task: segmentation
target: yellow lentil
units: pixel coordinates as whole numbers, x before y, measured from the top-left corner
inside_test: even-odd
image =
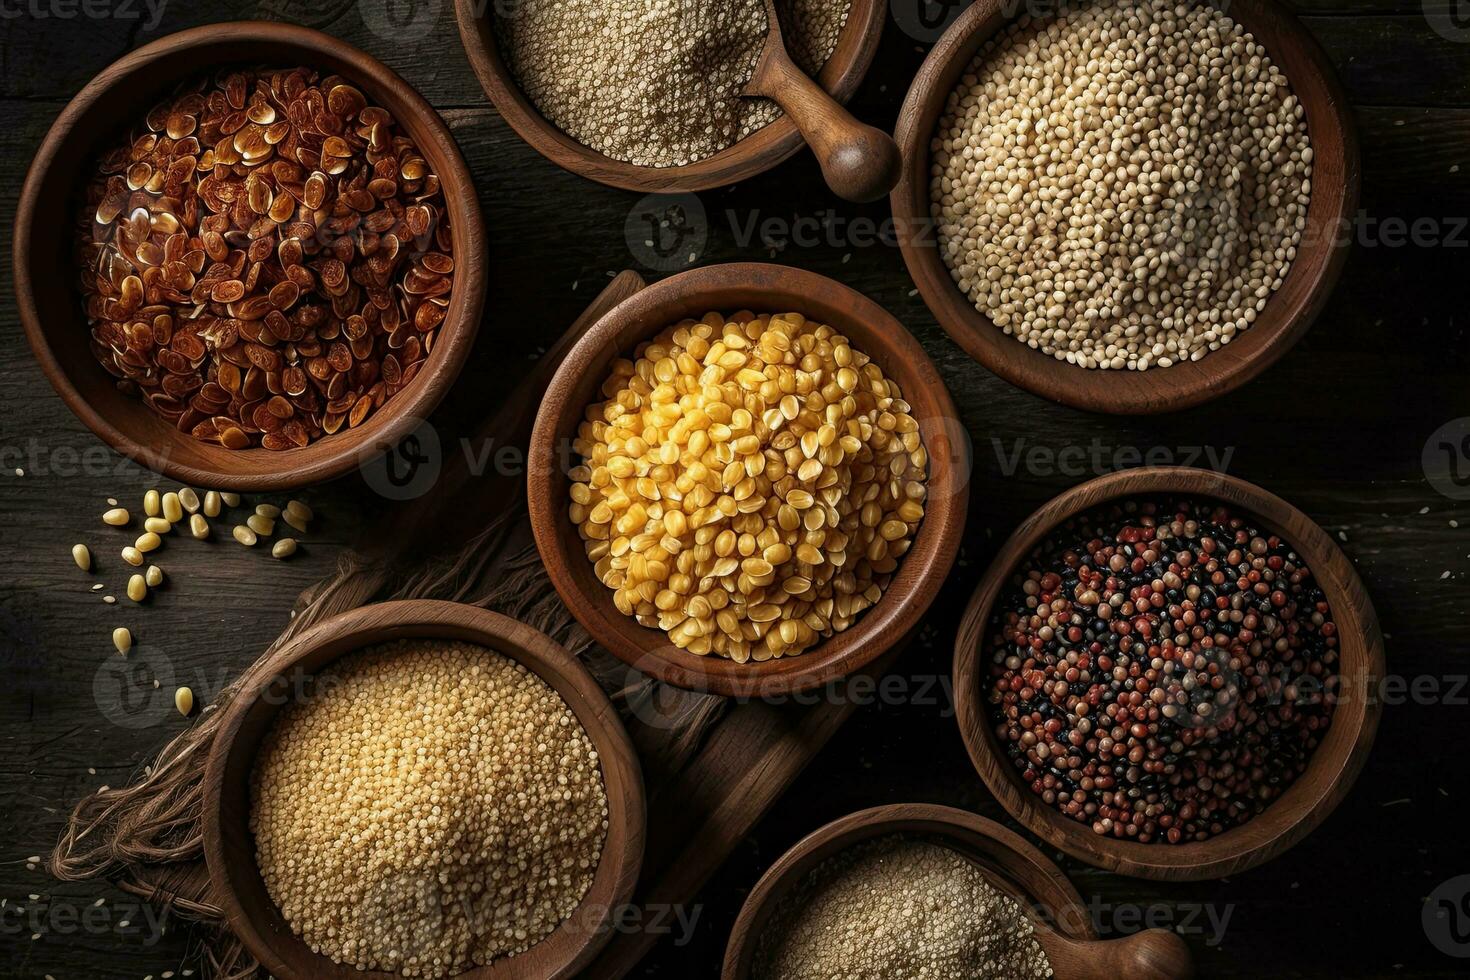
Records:
[[[666,633],[675,645],[699,655],[721,655],[739,662],[799,654],[826,637],[847,628],[881,596],[923,517],[927,460],[916,422],[898,385],[836,330],[794,314],[760,315],[744,312],[681,322],[640,347],[633,360],[619,359],[579,428],[573,445],[584,461],[573,470],[568,514],[581,532],[589,559],[621,612]]]

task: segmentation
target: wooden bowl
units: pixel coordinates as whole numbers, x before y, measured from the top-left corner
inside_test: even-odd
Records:
[[[771,264],[741,263],[710,266],[668,277],[628,298],[594,324],[566,357],[543,398],[531,439],[528,481],[529,509],[537,546],[556,589],[581,624],[610,651],[637,670],[680,688],[731,696],[772,697],[812,689],[867,665],[910,633],[932,601],[956,557],[966,513],[969,471],[958,417],[942,379],[918,342],[885,310],[857,292],[818,274]],[[898,383],[920,427],[930,460],[926,512],[913,543],[881,599],[848,628],[798,656],[741,664],[714,655],[702,657],[675,647],[661,631],[643,626],[616,610],[610,590],[596,576],[578,531],[568,518],[569,486],[566,470],[576,462],[570,446],[587,407],[594,402],[614,360],[686,317],[699,318],[711,310],[728,314],[743,309],[758,312],[798,312],[841,331]]]
[[[615,160],[572,138],[543,116],[522,90],[502,57],[492,21],[495,5],[488,11],[483,0],[456,0],[456,15],[462,41],[481,86],[504,119],[526,143],[563,169],[606,185],[644,193],[692,192],[733,184],[770,169],[793,155],[805,144],[792,120],[784,114],[768,125],[713,155],[684,166],[648,167]],[[839,102],[844,103],[853,95],[875,57],[888,7],[882,0],[852,0],[850,12],[831,56],[816,77],[816,81]]]
[[[645,832],[645,805],[640,767],[630,739],[611,703],[586,668],[550,638],[512,619],[470,605],[436,600],[401,600],[365,606],[327,620],[304,633],[250,669],[238,692],[225,706],[206,766],[203,817],[204,850],[215,902],[221,907],[227,926],[273,977],[348,980],[366,977],[385,980],[396,975],[340,965],[313,951],[291,930],[270,897],[257,867],[254,840],[249,828],[251,770],[261,742],[282,709],[298,698],[312,696],[308,679],[343,656],[368,646],[400,639],[432,637],[477,643],[521,663],[552,687],[574,712],[600,755],[608,807],[608,832],[591,888],[576,911],[557,930],[524,953],[457,974],[467,980],[521,980],[526,977],[570,978],[589,962],[612,935],[611,922],[616,909],[630,901],[642,861]]]
[[[1053,846],[1088,864],[1135,876],[1172,881],[1216,878],[1250,869],[1284,852],[1318,826],[1347,794],[1366,761],[1377,728],[1380,706],[1371,694],[1385,670],[1382,634],[1374,608],[1349,559],[1320,527],[1289,503],[1250,483],[1221,473],[1181,467],[1154,467],[1121,471],[1088,481],[1056,497],[1026,519],[1009,538],[982,579],[966,611],[956,641],[953,673],[958,721],[969,755],[989,789],[1014,818]],[[1262,814],[1207,841],[1176,845],[1119,840],[1094,833],[1089,825],[1072,820],[1041,801],[1026,784],[995,734],[987,701],[989,656],[986,640],[994,602],[1038,544],[1065,520],[1117,498],[1180,493],[1223,502],[1291,544],[1313,573],[1330,604],[1340,640],[1338,669],[1342,692],[1325,739],[1310,758],[1307,769]]]
[[[399,441],[434,409],[460,371],[478,330],[486,284],[485,229],[472,179],[445,124],[432,108],[394,72],[360,50],[320,32],[282,23],[240,22],[205,26],[173,34],[135,50],[104,70],[65,107],[38,149],[21,192],[14,232],[14,266],[17,301],[26,336],[42,369],[63,400],[90,429],[120,453],[171,478],[197,486],[250,491],[291,489],[337,477]],[[256,448],[236,452],[192,438],[152,412],[139,398],[121,393],[91,353],[73,250],[74,214],[96,158],[155,103],[182,81],[230,64],[302,65],[347,77],[398,120],[440,177],[452,227],[456,263],[452,300],[434,346],[417,377],[361,425],[318,440],[304,448],[282,452]]]
[[[1195,406],[1240,387],[1280,359],[1304,333],[1324,306],[1346,260],[1349,242],[1343,235],[1357,209],[1360,175],[1357,139],[1348,102],[1323,51],[1296,18],[1273,0],[1239,0],[1228,5],[1228,15],[1254,35],[1288,79],[1304,109],[1313,152],[1313,186],[1302,243],[1286,278],[1251,327],[1199,360],[1141,372],[1085,369],[1054,358],[1003,332],[962,293],[941,256],[930,208],[930,144],[949,95],[983,44],[1006,25],[1012,7],[1001,0],[978,0],[955,21],[925,59],[903,105],[895,135],[905,162],[905,172],[890,198],[906,264],[924,300],[943,329],[977,361],[1012,384],[1059,403],[1091,411],[1124,414],[1163,413]]]
[[[747,898],[735,922],[724,958],[721,980],[748,980],[753,977],[760,941],[783,899],[826,859],[865,840],[897,834],[928,839],[956,851],[983,869],[991,883],[1027,907],[1044,915],[1059,934],[1078,940],[1097,939],[1093,923],[1076,890],[1056,866],[1019,836],[999,824],[963,810],[928,804],[902,804],[882,806],[854,813],[827,824],[798,842],[768,869]]]

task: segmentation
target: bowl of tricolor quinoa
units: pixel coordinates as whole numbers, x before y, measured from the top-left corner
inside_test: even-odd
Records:
[[[1285,354],[1321,311],[1347,257],[1344,229],[1356,205],[1360,169],[1352,119],[1326,56],[1297,20],[1271,0],[1245,0],[1225,6],[1167,0],[1099,0],[1059,6],[1045,15],[1016,17],[999,0],[980,0],[959,17],[927,57],[906,99],[895,137],[905,157],[905,175],[890,197],[905,259],[927,305],[952,339],[1002,378],[1051,401],[1094,411],[1136,415],[1180,410],[1224,394],[1250,381]]]
[[[1382,706],[1376,692],[1385,672],[1383,636],[1367,589],[1335,540],[1302,511],[1261,487],[1231,475],[1183,467],[1142,467],[1085,481],[1050,500],[1016,528],[978,584],[955,640],[956,716],[969,756],[987,787],[1010,815],[1047,843],[1081,861],[1119,873],[1167,881],[1207,880],[1242,872],[1278,856],[1310,834],[1348,794],[1371,751]]]
[[[609,915],[630,900],[642,860],[645,812],[640,766],[616,711],[586,667],[549,637],[506,617],[457,602],[410,600],[369,605],[326,620],[261,661],[223,708],[206,771],[203,850],[228,927],[267,971],[279,977],[462,977],[478,979],[575,976],[610,938]]]

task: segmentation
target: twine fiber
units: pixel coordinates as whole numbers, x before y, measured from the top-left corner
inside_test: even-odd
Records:
[[[671,689],[633,671],[595,644],[559,601],[532,542],[522,494],[513,506],[449,557],[400,571],[391,559],[354,553],[343,555],[335,574],[307,589],[297,600],[291,621],[261,658],[327,618],[374,602],[418,598],[460,601],[507,615],[552,637],[589,668],[623,714],[639,753],[650,795],[664,773],[677,771],[697,749],[705,732],[723,715],[725,699]],[[246,980],[264,972],[228,929],[204,877],[201,822],[204,768],[225,707],[238,692],[239,680],[230,685],[127,786],[102,789],[78,802],[48,863],[50,873],[61,882],[106,879],[179,918],[201,924],[209,972],[222,980]],[[660,724],[643,726],[636,719],[656,709]]]

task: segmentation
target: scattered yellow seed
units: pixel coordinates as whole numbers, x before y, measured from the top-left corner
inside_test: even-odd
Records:
[[[220,494],[221,499],[226,506],[233,507],[239,506],[241,498],[239,494],[234,492],[226,492],[222,491]]]
[[[288,538],[282,538],[275,542],[271,552],[272,556],[278,559],[283,559],[289,557],[295,553],[297,549],[297,543],[295,539],[287,537]]]
[[[210,527],[208,522],[202,514],[196,513],[191,515],[189,523],[191,532],[194,538],[201,540],[207,539],[210,534]]]
[[[304,534],[307,530],[307,520],[288,509],[281,514],[281,519],[296,531]]]
[[[130,577],[126,590],[128,598],[135,602],[142,602],[146,597],[148,591],[144,575],[140,574],[135,574]]]
[[[130,631],[125,627],[117,627],[112,634],[112,639],[115,647],[121,655],[126,656],[131,648],[133,640]]]
[[[263,517],[274,520],[280,516],[282,509],[275,505],[267,503],[263,503],[256,506],[254,513]]]
[[[142,565],[144,560],[143,553],[135,547],[131,546],[126,546],[121,551],[121,556],[124,561],[131,565],[138,566]]]
[[[246,520],[246,525],[259,535],[268,536],[274,532],[274,520],[268,517],[256,513],[250,515]]]
[[[144,511],[146,516],[161,516],[161,497],[158,490],[154,489],[146,492],[144,498]]]
[[[285,512],[296,517],[303,522],[310,522],[314,517],[312,509],[299,499],[291,499],[285,508]]]
[[[107,510],[101,517],[104,523],[110,526],[124,526],[130,522],[130,514],[125,508],[118,507]]]
[[[256,532],[249,527],[244,525],[238,525],[233,528],[232,535],[240,543],[248,547],[254,546],[258,540]]]
[[[201,502],[197,492],[193,489],[189,487],[181,487],[177,494],[179,500],[184,510],[191,514],[197,513],[200,510]]]
[[[147,517],[143,524],[145,531],[160,535],[171,532],[173,524],[165,518],[161,517]]]
[[[155,550],[161,546],[162,540],[156,532],[148,531],[139,536],[135,542],[136,549],[140,552],[146,553]]]
[[[103,602],[106,604],[116,604],[116,598],[111,595],[103,596]]]
[[[194,706],[194,696],[192,691],[188,686],[177,688],[175,695],[175,705],[180,714],[187,717],[192,713]]]
[[[211,490],[206,492],[202,506],[202,512],[207,517],[216,517],[220,514],[221,508],[221,495],[216,491]]]
[[[163,518],[172,523],[182,520],[184,510],[180,498],[177,492],[170,492],[163,495],[161,503]]]
[[[77,544],[73,546],[71,553],[76,564],[83,572],[90,571],[92,563],[92,559],[88,547],[84,544]]]
[[[145,576],[145,582],[149,587],[156,588],[163,584],[164,578],[164,574],[161,568],[156,565],[151,565],[146,569]]]

